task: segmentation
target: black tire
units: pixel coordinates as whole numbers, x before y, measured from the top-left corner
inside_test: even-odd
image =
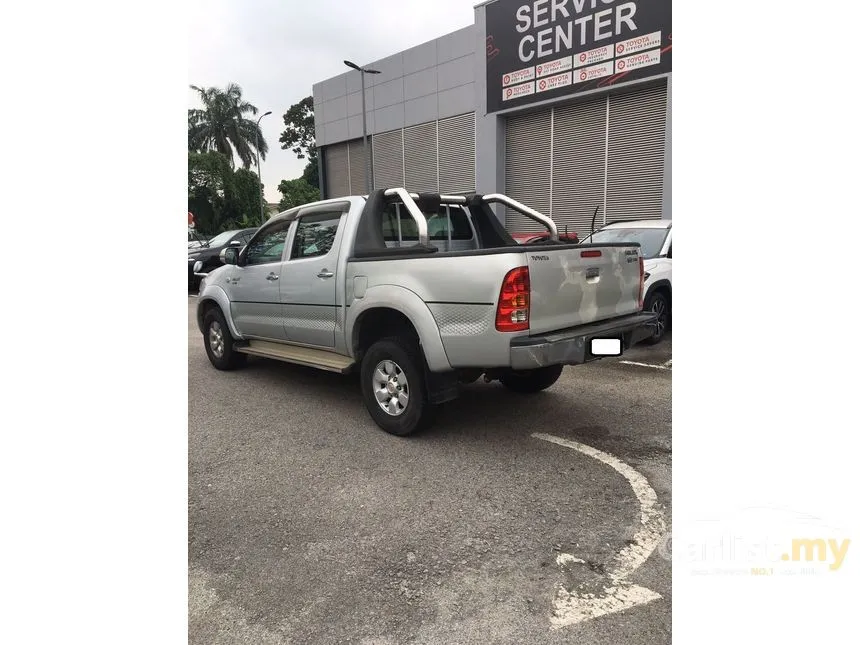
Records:
[[[365,405],[371,417],[378,426],[388,433],[398,436],[407,436],[430,426],[435,418],[436,408],[428,402],[425,384],[423,359],[415,342],[403,337],[387,337],[376,342],[368,349],[363,358],[360,371],[361,389]],[[381,395],[395,401],[391,405],[396,413],[387,412],[381,408],[383,403],[377,400],[377,368],[387,362],[390,374],[381,373],[386,377],[385,393],[380,389]],[[405,405],[400,405],[404,392],[407,396]],[[403,390],[388,390],[389,385],[395,388],[399,385]]]
[[[552,386],[559,378],[563,370],[564,365],[554,365],[546,367],[531,370],[515,371],[510,371],[502,375],[499,379],[505,387],[515,392],[529,394],[538,392],[546,389]]]
[[[662,341],[669,326],[670,320],[670,313],[668,299],[663,293],[658,291],[649,295],[644,305],[643,310],[658,313],[657,326],[656,330],[653,335],[643,341],[645,344],[656,345]]]
[[[224,316],[219,307],[214,306],[204,315],[203,329],[204,344],[208,358],[215,368],[221,370],[232,370],[244,365],[247,359],[247,355],[235,350],[235,343]],[[215,336],[211,333],[214,326],[217,326]],[[217,331],[220,331],[220,345],[217,341],[218,336]]]

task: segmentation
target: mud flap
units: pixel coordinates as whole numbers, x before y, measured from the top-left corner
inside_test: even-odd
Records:
[[[439,404],[458,398],[460,391],[460,385],[457,371],[439,372],[430,372],[425,359],[424,364],[424,375],[428,401],[432,404]]]

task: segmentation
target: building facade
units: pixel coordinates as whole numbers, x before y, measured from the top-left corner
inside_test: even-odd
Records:
[[[370,172],[374,188],[402,186],[413,192],[430,191],[457,194],[502,192],[554,218],[560,229],[587,234],[596,208],[598,225],[620,219],[671,218],[671,2],[572,0],[496,0],[475,7],[475,24],[367,65],[381,73],[364,75]],[[325,198],[366,193],[360,72],[352,70],[313,85],[316,139],[320,149],[322,194]],[[512,211],[496,213],[510,231],[536,231],[540,226]]]

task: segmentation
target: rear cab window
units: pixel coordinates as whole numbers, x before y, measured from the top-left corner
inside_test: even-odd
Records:
[[[423,212],[427,220],[429,240],[444,250],[448,242],[473,242],[475,236],[468,216],[465,210],[458,206],[450,206],[442,204],[437,212]],[[387,247],[400,246],[404,244],[414,244],[418,242],[418,230],[417,225],[403,205],[398,203],[392,203],[387,206],[383,218],[383,236]],[[447,243],[442,246],[438,243]]]

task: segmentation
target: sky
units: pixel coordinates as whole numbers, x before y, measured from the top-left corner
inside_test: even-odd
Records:
[[[473,24],[475,0],[435,0],[431,2],[414,3],[395,0],[193,0],[189,9],[189,85],[225,87],[230,81],[242,86],[244,98],[259,108],[259,115],[271,109],[272,114],[262,119],[261,128],[270,150],[260,169],[267,201],[280,201],[277,185],[282,180],[300,176],[306,162],[298,159],[291,151],[281,149],[278,140],[284,128],[283,115],[291,105],[312,94],[313,84],[345,72],[344,59],[366,64]],[[196,92],[188,89],[188,107],[200,107]]]

